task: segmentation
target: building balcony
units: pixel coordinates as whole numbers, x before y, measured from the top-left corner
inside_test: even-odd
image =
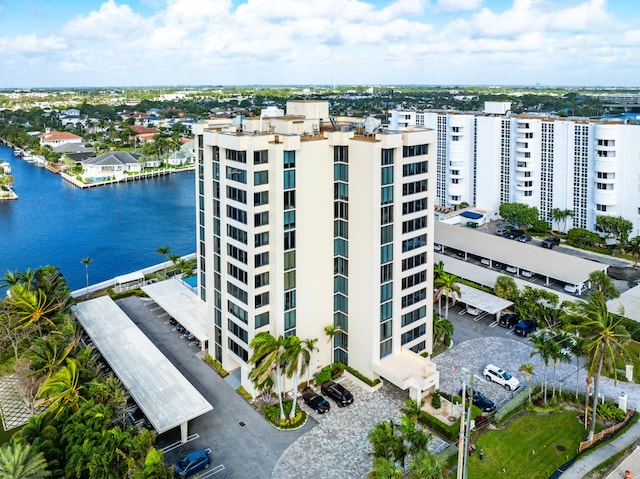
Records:
[[[523,183],[516,183],[515,185],[515,189],[518,191],[523,191],[521,192],[528,191],[533,191],[534,187],[533,185],[529,186],[527,186]]]
[[[617,204],[617,196],[615,190],[596,190],[594,194],[594,203],[598,204],[610,206]]]
[[[459,196],[464,194],[465,188],[463,184],[457,183],[458,184],[449,183],[447,187],[448,194],[452,196]]]
[[[602,158],[595,159],[594,170],[597,174],[598,172],[605,173],[617,173],[617,163],[615,158],[608,159]]]
[[[526,163],[522,162],[517,164],[515,169],[516,173],[528,172],[532,172],[536,170],[532,163]]]
[[[527,173],[531,173],[530,172],[526,172],[516,171],[515,173],[515,177],[516,181],[521,182],[533,181],[533,176],[529,174],[527,177]]]

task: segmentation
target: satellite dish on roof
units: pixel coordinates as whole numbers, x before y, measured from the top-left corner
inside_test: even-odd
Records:
[[[367,118],[364,122],[364,130],[366,135],[371,135],[375,133],[379,128],[382,122],[378,119],[373,117],[367,117]]]

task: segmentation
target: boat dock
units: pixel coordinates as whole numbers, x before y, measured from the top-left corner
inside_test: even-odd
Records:
[[[143,173],[128,175],[124,175],[118,178],[85,183],[76,177],[63,172],[58,173],[66,181],[77,187],[82,189],[133,181],[158,177],[169,175],[177,172],[193,170],[193,165],[188,168],[182,168],[178,169],[174,168],[168,168],[160,170]]]

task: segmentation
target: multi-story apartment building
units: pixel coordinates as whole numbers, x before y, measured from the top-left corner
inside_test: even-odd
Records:
[[[437,164],[435,197],[437,205],[453,207],[465,202],[484,209],[497,212],[501,203],[516,202],[538,207],[541,218],[551,221],[553,209],[572,210],[575,216],[568,220],[568,226],[594,230],[597,215],[622,216],[634,224],[632,235],[640,235],[640,126],[612,120],[595,121],[584,118],[563,118],[539,115],[510,115],[508,102],[487,102],[484,112],[427,111],[423,112],[392,111],[389,128],[397,130],[415,125],[435,129],[437,133]]]
[[[251,339],[264,330],[276,336],[296,335],[302,339],[317,338],[318,352],[312,355],[311,374],[331,361],[342,361],[370,378],[382,376],[418,395],[438,384],[438,374],[433,364],[416,353],[432,350],[433,206],[429,180],[434,171],[435,132],[422,128],[407,128],[401,132],[378,130],[361,119],[330,117],[327,101],[289,101],[284,114],[237,120],[230,126],[202,123],[195,126],[197,160],[198,260],[200,292],[210,314],[209,352],[227,369],[239,371],[242,385],[249,391],[254,391],[248,379]],[[342,331],[329,342],[324,330],[329,324]]]

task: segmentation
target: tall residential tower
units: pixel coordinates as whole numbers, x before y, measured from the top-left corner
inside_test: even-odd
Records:
[[[433,364],[415,353],[432,350],[433,234],[433,202],[429,177],[434,174],[435,131],[413,127],[400,132],[378,129],[374,120],[330,117],[327,101],[288,101],[285,114],[272,111],[258,118],[246,118],[225,126],[203,123],[196,127],[198,166],[198,263],[201,298],[206,301],[210,315],[209,351],[226,369],[239,371],[242,385],[249,391],[254,391],[247,378],[251,353],[249,344],[257,333],[265,331],[275,336],[297,335],[301,339],[318,338],[319,352],[312,356],[311,374],[331,361],[342,361],[371,379],[382,376],[417,395],[438,385],[438,374]],[[342,331],[329,342],[324,329],[330,324]]]

